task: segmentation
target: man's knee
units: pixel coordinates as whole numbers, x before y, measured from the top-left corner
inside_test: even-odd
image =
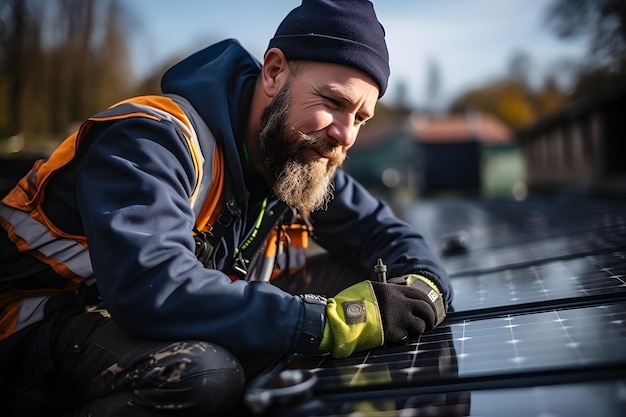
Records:
[[[199,415],[220,413],[236,407],[240,403],[245,384],[244,371],[234,355],[223,348],[206,342],[185,342],[174,342],[167,347],[152,354],[148,365],[135,370],[130,376],[134,381],[132,404],[136,407],[169,411],[177,410],[182,415],[186,414]]]

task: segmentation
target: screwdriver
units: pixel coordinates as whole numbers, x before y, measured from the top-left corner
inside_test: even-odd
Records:
[[[378,277],[378,281],[381,282],[386,283],[387,281],[386,277],[387,267],[383,262],[381,258],[377,258],[377,263],[374,267],[374,271],[375,271]]]

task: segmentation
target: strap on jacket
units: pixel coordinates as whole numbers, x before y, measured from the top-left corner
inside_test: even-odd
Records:
[[[269,236],[271,231],[278,223],[289,208],[286,204],[276,199],[276,202],[269,207],[265,208],[263,220],[257,231],[257,238],[252,240],[246,245],[238,248],[237,253],[231,268],[230,274],[231,280],[242,279],[246,278],[247,274],[256,263],[263,251],[267,236]]]

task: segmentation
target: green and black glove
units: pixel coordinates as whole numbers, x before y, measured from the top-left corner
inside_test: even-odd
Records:
[[[431,281],[419,275],[412,274],[392,279],[385,283],[369,281],[363,281],[347,288],[328,300],[326,308],[326,320],[323,337],[320,344],[320,350],[328,351],[336,358],[345,358],[356,352],[384,345],[392,345],[404,343],[419,336],[425,331],[433,328],[445,318],[445,310],[441,295],[436,285]]]

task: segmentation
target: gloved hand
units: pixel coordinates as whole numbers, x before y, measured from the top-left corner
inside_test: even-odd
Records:
[[[400,277],[392,278],[386,282],[409,286],[418,290],[425,294],[430,301],[435,313],[435,322],[434,327],[440,324],[446,318],[446,310],[444,304],[442,295],[439,289],[435,283],[429,279],[417,274],[408,274]]]
[[[324,332],[319,349],[330,352],[334,358],[345,358],[355,352],[385,345],[391,345],[403,343],[419,336],[426,330],[433,329],[445,316],[441,296],[432,282],[418,275],[408,275],[392,279],[387,283],[363,281],[345,289],[327,302]],[[437,301],[441,306],[434,306]]]

